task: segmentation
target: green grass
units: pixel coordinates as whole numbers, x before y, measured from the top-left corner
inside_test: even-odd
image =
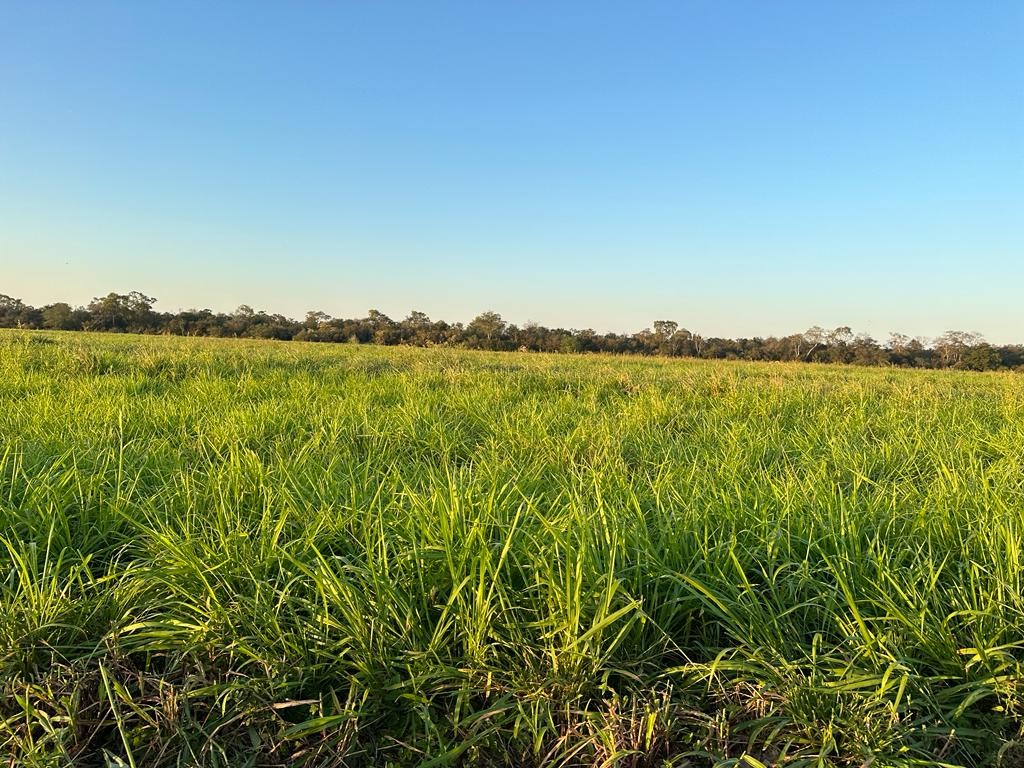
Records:
[[[0,335],[0,758],[9,765],[216,766],[271,765],[694,766],[1021,766],[1024,762],[1024,376],[565,356],[12,332]]]

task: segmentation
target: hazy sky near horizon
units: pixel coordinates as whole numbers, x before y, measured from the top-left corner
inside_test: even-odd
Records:
[[[514,322],[632,332],[666,318],[708,335],[751,336],[846,324],[884,339],[892,329],[929,337],[951,328],[979,331],[995,342],[1024,341],[1024,2],[658,2],[498,3],[2,2],[0,6],[0,291],[38,305],[62,299],[80,305],[99,294],[140,290],[159,299],[157,309],[255,307],[299,317],[312,308],[340,316],[363,316],[371,306],[399,319],[415,308],[435,318],[466,320],[490,308]]]

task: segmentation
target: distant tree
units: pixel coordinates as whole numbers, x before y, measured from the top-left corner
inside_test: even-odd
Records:
[[[1024,345],[1007,345],[998,348],[997,351],[1000,357],[1000,366],[1006,368],[1024,371]]]
[[[699,334],[690,332],[689,341],[692,346],[694,355],[699,357],[701,355],[704,341],[703,337]]]
[[[415,310],[412,310],[402,323],[411,328],[421,328],[429,326],[431,322],[429,317],[423,312]]]
[[[56,330],[80,330],[82,326],[82,318],[78,316],[69,304],[63,302],[59,302],[47,306],[42,309],[42,324],[44,328]]]
[[[574,332],[575,352],[595,352],[601,350],[601,343],[599,337],[593,329],[588,328]]]
[[[660,345],[662,353],[671,356],[699,356],[702,338],[685,328],[681,328],[676,330],[666,339]]]
[[[699,353],[693,342],[693,335],[689,330],[684,328],[680,329],[679,325],[676,321],[668,320],[659,320],[653,322],[653,333],[650,337],[646,337],[645,341],[653,346],[655,351],[660,354],[670,356],[691,356]]]
[[[304,326],[309,329],[317,329],[327,324],[332,319],[330,315],[321,311],[308,311],[305,317]]]
[[[926,367],[925,355],[927,351],[921,339],[917,338],[912,338],[905,334],[892,331],[884,348],[890,363],[899,366]]]
[[[0,294],[0,327],[21,327],[24,322],[24,318],[27,306],[21,299],[16,298],[2,294]]]
[[[465,328],[467,335],[479,345],[482,341],[487,348],[494,348],[495,342],[500,341],[507,327],[506,323],[498,313],[491,311],[486,311],[474,318]]]
[[[964,351],[956,367],[960,369],[977,371],[994,370],[1001,366],[1001,357],[998,351],[987,343],[981,342],[971,346]]]
[[[843,362],[873,366],[884,365],[889,361],[885,351],[880,347],[877,341],[867,334],[859,334],[851,341],[843,345],[849,350],[849,356],[843,359]]]
[[[984,338],[979,334],[971,332],[950,330],[935,340],[933,346],[939,358],[940,364],[944,367],[956,367],[969,349],[980,344],[984,343]]]
[[[840,345],[850,343],[854,338],[854,334],[852,330],[849,326],[841,326],[832,330],[826,335],[827,343],[831,345]]]
[[[163,328],[164,332],[174,335],[193,336],[215,336],[220,335],[218,326],[226,319],[224,315],[215,316],[210,309],[188,309],[171,316],[165,322]]]
[[[407,317],[398,324],[403,342],[419,346],[426,346],[432,343],[437,343],[438,339],[434,333],[433,325],[427,315],[420,311],[413,310]]]
[[[910,337],[905,334],[895,332],[891,332],[888,340],[886,344],[886,349],[893,352],[901,353],[907,350],[911,341]]]
[[[678,322],[669,320],[657,320],[653,322],[654,335],[661,341],[666,340],[674,334],[678,328]]]
[[[632,335],[631,341],[637,352],[644,354],[655,354],[658,344],[658,338],[652,330],[645,328]]]
[[[256,313],[250,305],[244,304],[240,304],[232,314],[225,318],[222,326],[225,335],[230,336],[243,337],[247,335],[250,328],[256,321]]]
[[[375,309],[369,309],[367,319],[370,324],[375,327],[386,326],[392,325],[395,322],[385,314]]]
[[[292,339],[299,331],[301,327],[298,323],[280,314],[271,315],[261,312],[254,317],[254,321],[249,327],[246,335],[255,338],[286,340]]]
[[[145,332],[152,329],[153,314],[152,307],[156,300],[137,291],[124,295],[111,292],[107,296],[95,298],[88,306],[89,319],[86,324],[87,329],[120,332]]]
[[[809,361],[814,352],[828,343],[829,333],[821,327],[816,325],[811,327],[798,338],[797,351],[797,356]]]

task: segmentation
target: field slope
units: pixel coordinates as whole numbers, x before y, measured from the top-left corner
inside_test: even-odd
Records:
[[[709,766],[1019,766],[1024,764],[1024,376],[1012,375],[510,354],[9,331],[0,336],[0,760],[11,765],[222,766],[256,765]]]

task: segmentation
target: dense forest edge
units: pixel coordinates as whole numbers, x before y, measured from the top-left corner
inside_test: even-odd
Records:
[[[806,331],[781,337],[725,338],[701,336],[670,320],[656,320],[650,328],[632,334],[598,333],[590,329],[549,328],[532,323],[521,326],[508,323],[495,311],[484,312],[466,324],[431,320],[424,312],[412,311],[405,319],[397,321],[372,308],[364,318],[337,318],[320,311],[310,311],[302,321],[241,306],[230,314],[195,308],[174,313],[154,311],[155,298],[135,291],[125,294],[112,293],[93,299],[86,307],[74,307],[61,301],[36,308],[19,299],[0,294],[0,328],[38,329],[288,340],[314,342],[455,347],[496,351],[530,351],[556,353],[605,353],[757,361],[808,362],[962,370],[1012,370],[1024,373],[1024,344],[992,345],[978,333],[950,330],[932,340],[893,332],[885,343],[843,325],[830,330],[815,326]]]

